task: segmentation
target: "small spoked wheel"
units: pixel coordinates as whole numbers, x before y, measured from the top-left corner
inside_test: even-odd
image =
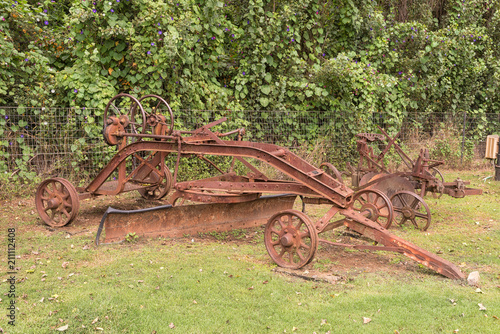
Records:
[[[377,223],[381,226],[388,230],[391,225],[393,218],[393,210],[392,205],[389,199],[385,194],[378,190],[372,189],[366,189],[356,193],[353,199],[351,206],[352,209],[362,214],[367,218]]]
[[[394,194],[391,198],[391,200],[395,214],[395,218],[398,225],[403,225],[406,221],[410,221],[415,228],[423,231],[427,230],[431,222],[431,215],[429,207],[419,195],[409,191],[401,191]]]
[[[169,192],[172,187],[173,182],[173,178],[171,173],[165,165],[164,167],[164,174],[159,182],[155,185],[148,188],[139,189],[138,191],[141,196],[145,199],[150,200],[158,200],[163,198]]]
[[[42,182],[38,188],[35,197],[36,208],[39,215],[45,223],[53,227],[61,227],[71,222],[76,216],[79,209],[79,199],[75,188],[70,182],[62,178],[52,178]]]
[[[318,245],[318,240],[317,233],[310,219],[302,212],[295,210],[286,210],[278,213],[271,217],[266,225],[264,237],[266,248],[270,256],[276,264],[284,268],[295,269],[301,268],[313,259]]]
[[[443,184],[444,182],[444,178],[441,172],[437,168],[433,167],[431,167],[428,173],[430,173],[436,180],[439,186],[437,187],[436,191],[431,192],[433,198],[439,199],[442,195],[444,190]],[[427,195],[428,191],[426,189],[424,196]]]

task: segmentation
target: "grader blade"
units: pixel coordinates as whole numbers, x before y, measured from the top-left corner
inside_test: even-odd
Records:
[[[120,210],[109,208],[104,215],[101,221],[96,238],[96,245],[100,243],[100,236],[104,228],[105,234],[104,243],[114,243],[123,241],[129,233],[133,233],[137,236],[152,237],[180,237],[199,233],[218,232],[255,227],[266,223],[269,217],[279,211],[292,208],[296,195],[279,195],[277,196],[263,196],[255,200],[237,203],[217,203],[177,206],[167,205],[153,208],[138,210]]]

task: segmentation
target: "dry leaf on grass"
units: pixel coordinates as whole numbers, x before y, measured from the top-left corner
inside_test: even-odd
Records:
[[[363,323],[366,324],[372,321],[370,318],[364,317],[363,318]]]
[[[64,326],[62,326],[56,329],[58,331],[62,331],[60,332],[65,331],[68,329],[69,325],[68,324]]]

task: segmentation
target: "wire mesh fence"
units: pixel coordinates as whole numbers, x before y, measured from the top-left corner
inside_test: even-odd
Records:
[[[174,110],[175,124],[174,129],[192,130],[225,116],[228,120],[213,129],[222,132],[238,128],[246,128],[245,140],[271,143],[283,146],[305,155],[315,151],[321,152],[312,158],[317,165],[326,160],[342,167],[347,162],[355,162],[357,157],[355,134],[361,132],[379,132],[379,126],[393,136],[400,132],[399,139],[404,148],[413,153],[423,147],[429,147],[436,158],[442,159],[454,166],[470,160],[483,158],[485,137],[500,130],[500,114],[471,115],[466,113],[408,113],[400,119],[385,113],[379,113],[354,121],[341,111],[260,111],[256,110],[240,111],[218,110]],[[114,155],[116,148],[105,143],[102,136],[103,110],[80,108],[42,108],[0,107],[0,173],[11,179],[31,180],[37,176],[60,176],[72,179],[86,179],[94,177]]]

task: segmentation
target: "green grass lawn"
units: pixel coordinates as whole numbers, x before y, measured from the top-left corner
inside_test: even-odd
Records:
[[[249,230],[244,238],[240,231],[236,234],[194,236],[178,239],[140,239],[136,242],[95,247],[93,243],[98,222],[84,224],[85,218],[121,199],[110,198],[102,202],[84,202],[69,235],[65,229],[48,230],[34,212],[31,199],[18,199],[2,202],[0,222],[2,283],[0,287],[0,327],[6,333],[52,333],[67,326],[66,333],[357,333],[500,333],[500,181],[482,180],[492,172],[445,172],[446,182],[458,176],[472,182],[471,187],[484,189],[484,195],[456,199],[446,196],[437,199],[427,196],[426,200],[432,212],[432,222],[428,231],[420,232],[408,227],[390,229],[393,233],[458,265],[467,274],[477,269],[481,276],[479,288],[445,278],[427,269],[411,264],[408,271],[402,263],[413,262],[398,254],[347,250],[339,252],[384,260],[389,264],[377,270],[355,272],[356,262],[349,266],[350,273],[339,266],[346,264],[325,248],[316,254],[315,260],[302,270],[330,273],[341,277],[336,283],[308,280],[275,272],[276,266],[268,256],[263,243],[262,229]],[[7,228],[16,226],[16,326],[11,326],[5,316],[10,299],[7,295],[10,285],[7,281]],[[314,218],[322,208],[308,207],[308,214]]]

